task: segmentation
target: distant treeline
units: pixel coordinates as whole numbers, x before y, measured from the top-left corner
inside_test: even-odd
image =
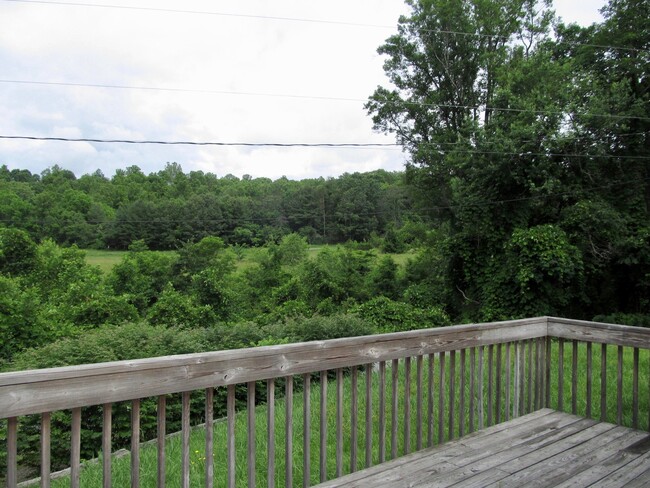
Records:
[[[196,242],[207,236],[219,236],[229,245],[257,246],[277,241],[284,235],[297,232],[313,244],[368,240],[374,235],[382,236],[390,227],[400,226],[412,209],[402,174],[380,170],[367,173],[345,174],[337,178],[300,180],[255,178],[246,175],[241,179],[231,175],[221,177],[200,171],[184,172],[178,163],[168,163],[162,171],[146,175],[136,166],[120,169],[109,179],[99,171],[78,177],[72,172],[55,165],[38,175],[24,169],[9,170],[6,165],[0,168],[0,221],[2,226],[25,229],[35,241],[51,238],[60,245],[75,245],[84,248],[127,249],[131,241],[142,240],[153,250],[177,249],[187,242]]]

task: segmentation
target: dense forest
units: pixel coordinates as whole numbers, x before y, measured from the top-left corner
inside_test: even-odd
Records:
[[[0,362],[4,369],[29,368],[305,340],[538,315],[610,320],[645,326],[650,323],[650,82],[650,3],[642,0],[611,0],[603,11],[604,21],[586,28],[559,23],[545,0],[408,0],[412,13],[400,19],[397,32],[380,47],[389,83],[376,89],[365,105],[378,130],[394,134],[411,159],[404,173],[375,172],[299,181],[186,173],[175,162],[147,176],[135,165],[106,178],[100,171],[79,177],[56,165],[39,175],[0,167]],[[121,263],[105,274],[85,261],[83,248],[127,250]],[[408,251],[411,258],[398,265],[391,253]],[[243,253],[253,253],[252,265],[239,266]],[[310,257],[309,245],[329,244]]]

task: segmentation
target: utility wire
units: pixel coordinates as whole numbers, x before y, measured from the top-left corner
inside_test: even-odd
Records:
[[[169,92],[186,93],[195,93],[229,95],[267,97],[302,99],[307,99],[327,101],[367,102],[370,100],[361,98],[285,94],[258,92],[233,91],[206,89],[179,88],[110,84],[82,83],[70,82],[53,82],[34,80],[8,79],[0,79],[0,83],[9,84],[74,87],[113,89]],[[473,110],[483,110],[487,108],[481,106],[422,102],[403,100],[397,101],[384,100],[380,102],[392,105],[420,106],[427,108],[439,108]],[[527,109],[504,107],[486,107],[492,112],[530,113],[541,115],[565,115],[566,112],[559,111]],[[596,113],[575,113],[574,115],[582,117],[591,117],[617,119],[626,119],[650,121],[650,117],[627,115]]]
[[[395,29],[394,25],[371,24],[367,23],[301,18],[295,17],[273,16],[246,14],[237,14],[220,12],[196,10],[174,9],[108,4],[92,4],[80,2],[29,0],[0,0],[7,2],[64,6],[74,6],[109,9],[118,9],[138,11],[149,11],[180,14],[206,15],[282,21],[350,26],[357,27],[387,29]],[[419,29],[423,32],[453,35],[487,38],[506,40],[511,39],[508,36],[437,29]],[[599,49],[609,49],[635,52],[650,51],[649,49],[594,44],[565,41],[558,41],[562,43],[577,46],[591,47]]]
[[[199,141],[178,141],[144,140],[110,139],[88,138],[43,137],[33,136],[11,135],[0,135],[0,139],[12,139],[42,141],[78,142],[101,143],[138,144],[167,145],[217,146],[269,147],[340,147],[344,148],[351,147],[397,147],[401,145],[395,143],[265,143],[231,142]]]
[[[17,140],[72,142],[105,143],[148,145],[173,145],[259,147],[305,147],[328,148],[396,148],[402,145],[395,143],[263,143],[241,142],[193,141],[132,140],[120,139],[78,138],[29,136],[17,135],[0,135],[0,139]],[[589,158],[609,158],[635,160],[650,160],[650,156],[637,156],[606,154],[556,153],[542,153],[523,151],[500,151],[464,150],[454,150],[434,149],[438,153],[497,155],[517,156]]]

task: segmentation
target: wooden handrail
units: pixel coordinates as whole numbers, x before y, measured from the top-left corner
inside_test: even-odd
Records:
[[[6,373],[0,374],[0,418],[67,409],[220,386],[224,386],[362,365],[369,363],[498,343],[543,337],[547,335],[546,317],[481,324],[476,324],[367,336],[185,355]]]
[[[373,430],[377,429],[376,460],[380,462],[435,443],[439,443],[546,406],[578,412],[578,397],[585,415],[590,418],[599,407],[601,420],[612,420],[612,409],[607,417],[608,398],[619,424],[626,418],[634,428],[647,423],[650,430],[650,419],[639,419],[642,389],[650,390],[648,385],[639,386],[640,365],[650,362],[646,353],[640,363],[640,349],[650,350],[650,329],[549,317],[525,319],[321,341],[18,372],[0,374],[0,419],[7,419],[7,485],[16,487],[19,416],[41,414],[41,470],[43,479],[50,479],[50,412],[72,409],[70,462],[72,486],[80,486],[80,440],[82,408],[103,404],[102,450],[111,452],[112,405],[119,402],[131,402],[131,486],[139,486],[140,398],[158,397],[157,423],[158,441],[158,484],[165,484],[165,395],[182,394],[182,448],[181,487],[189,486],[190,392],[205,390],[205,458],[213,458],[213,388],[227,387],[227,444],[222,447],[227,457],[227,486],[235,486],[235,385],[246,385],[248,462],[246,476],[250,487],[256,485],[256,459],[255,455],[256,381],[266,381],[267,402],[268,485],[274,487],[275,469],[275,379],[286,378],[283,389],[286,404],[284,430],[285,458],[283,480],[292,487],[294,464],[302,466],[302,486],[309,486],[313,413],[310,406],[311,379],[320,383],[319,460],[319,480],[327,479],[327,430],[335,434],[336,476],[340,476],[350,465],[350,471],[373,464]],[[293,458],[293,412],[294,378],[302,379],[302,459]],[[336,412],[329,412],[335,423],[328,428],[327,407],[328,373],[336,376],[332,391],[336,393]],[[630,374],[632,382],[630,411],[624,411],[623,394],[624,376]],[[343,410],[344,370],[350,370],[350,412]],[[343,423],[350,424],[350,463],[343,458]],[[104,485],[111,483],[111,456],[103,457]],[[578,355],[586,359],[586,377],[578,379]],[[205,486],[213,486],[215,473],[210,467],[205,469]],[[629,348],[630,372],[624,371],[624,348]],[[594,374],[593,355],[600,354],[600,374]],[[372,381],[378,382],[379,401],[374,403]],[[365,394],[358,395],[358,379],[362,373]],[[403,443],[398,443],[398,423],[402,427]],[[358,443],[364,443],[366,452],[359,452]],[[608,372],[616,377],[607,381]],[[366,435],[357,436],[358,428]]]

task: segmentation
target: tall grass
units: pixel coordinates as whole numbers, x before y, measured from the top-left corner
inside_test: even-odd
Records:
[[[206,463],[213,462],[216,486],[226,486],[226,422],[220,419],[214,426],[214,459],[205,459],[205,440],[203,427],[193,430],[190,437],[191,487],[203,487]],[[314,374],[310,394],[311,441],[310,446],[310,485],[319,483],[320,425],[320,386]],[[282,387],[276,390],[275,415],[275,486],[285,486],[285,418],[286,408]],[[293,486],[301,486],[303,477],[303,391],[295,391],[293,403]],[[439,412],[439,362],[436,356],[433,379],[434,393],[432,408],[432,444],[449,439],[449,392],[446,386],[443,410]],[[255,431],[256,445],[256,486],[267,486],[267,406],[259,405],[256,409]],[[336,382],[330,379],[327,386],[327,478],[332,479],[336,474]],[[245,411],[239,411],[235,418],[236,486],[247,486],[247,420]],[[352,408],[350,375],[345,375],[343,392],[343,474],[351,472],[352,433],[351,424]],[[639,362],[639,427],[648,431],[648,414],[650,390],[650,355],[648,350],[641,350]],[[357,454],[356,470],[365,468],[365,390],[366,372],[360,370],[358,376],[357,416]],[[181,441],[179,436],[171,436],[166,441],[167,486],[180,486]],[[379,375],[375,368],[370,375],[372,387],[372,464],[379,463]],[[616,347],[609,346],[607,360],[607,421],[616,422]],[[400,361],[398,380],[398,398],[396,452],[401,456],[406,450],[404,407],[405,389],[404,363]],[[632,425],[632,350],[625,348],[623,381],[624,425]],[[156,445],[142,446],[140,475],[142,487],[156,486]],[[578,348],[578,415],[586,413],[586,345],[580,344]],[[592,417],[600,419],[600,346],[593,345],[593,380]],[[417,364],[414,358],[411,363],[410,409],[411,413],[409,451],[416,450],[416,380]],[[113,461],[112,473],[114,486],[127,486],[130,481],[130,457],[126,456]],[[391,456],[391,399],[392,384],[390,364],[386,366],[386,460]],[[564,350],[564,410],[571,412],[571,343],[566,343]],[[558,408],[558,343],[553,341],[551,352],[551,408]],[[428,445],[428,359],[424,358],[422,371],[423,397],[423,446]],[[101,463],[88,465],[81,473],[81,485],[85,487],[102,487]],[[457,351],[455,373],[455,424],[452,436],[459,437],[460,375],[460,355]],[[465,407],[464,416],[465,433],[469,432],[470,354],[466,355]],[[487,401],[488,368],[486,347],[484,359],[483,399]],[[511,359],[510,399],[514,400],[514,352]],[[447,355],[443,385],[450,385],[449,355]],[[505,381],[501,390],[501,419],[505,419]],[[54,481],[52,487],[69,486],[69,478]],[[441,416],[444,423],[443,436],[438,439],[438,420]],[[484,407],[484,421],[487,426],[487,407]],[[507,364],[504,357],[502,364],[502,375]],[[474,428],[478,427],[478,419],[475,415]]]

